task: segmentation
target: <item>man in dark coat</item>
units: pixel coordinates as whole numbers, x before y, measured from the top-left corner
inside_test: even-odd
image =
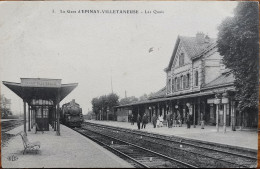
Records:
[[[152,122],[155,129],[156,128],[157,118],[155,114],[153,114],[152,118]]]
[[[201,114],[201,129],[204,129],[205,121],[205,116],[202,112]]]
[[[187,128],[190,129],[190,120],[191,116],[188,111],[187,116],[186,122],[187,124]]]
[[[148,117],[145,112],[142,119],[142,130],[144,128],[145,130],[146,125],[148,122]]]
[[[140,124],[142,120],[140,114],[138,114],[137,118],[137,122],[138,130],[140,130]]]
[[[167,124],[169,129],[171,126],[171,121],[170,123],[171,117],[171,113],[168,113],[166,116]]]
[[[132,112],[130,119],[131,121],[131,125],[134,125],[134,116]]]

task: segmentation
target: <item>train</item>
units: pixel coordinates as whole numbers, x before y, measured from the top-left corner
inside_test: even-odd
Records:
[[[62,105],[61,110],[61,123],[69,127],[81,127],[82,124],[84,120],[83,118],[82,109],[79,104],[75,102],[75,99],[73,99],[73,100],[69,102]]]

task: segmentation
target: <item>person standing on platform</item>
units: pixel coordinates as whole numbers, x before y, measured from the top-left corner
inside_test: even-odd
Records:
[[[190,129],[190,119],[191,117],[188,111],[186,119],[187,126],[187,129]]]
[[[141,118],[140,114],[138,114],[137,118],[137,122],[138,130],[140,130],[140,124],[142,119]]]
[[[177,110],[177,121],[179,125],[180,128],[182,126],[182,122],[181,117],[179,110]]]
[[[173,114],[171,110],[170,115],[170,126],[172,129],[173,123]]]
[[[176,120],[176,113],[174,111],[173,116],[173,127],[177,127]]]
[[[204,129],[205,121],[205,116],[202,112],[201,114],[201,129]]]
[[[130,121],[131,119],[131,125],[134,125],[134,116],[132,112],[131,117]]]
[[[141,126],[142,130],[144,128],[145,130],[146,125],[148,122],[148,117],[145,112],[142,119],[142,128]]]
[[[160,115],[159,118],[159,126],[162,127],[163,125],[163,115]]]
[[[168,128],[172,127],[170,125],[170,114],[169,112],[166,116],[167,124]]]
[[[156,127],[157,118],[155,114],[153,114],[152,118],[152,122],[155,129]]]

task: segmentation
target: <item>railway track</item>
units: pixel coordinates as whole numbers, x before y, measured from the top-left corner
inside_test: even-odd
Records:
[[[113,152],[121,157],[137,168],[198,168],[195,166],[187,163],[167,156],[151,150],[123,140],[95,131],[84,128],[79,128],[81,129],[73,129],[76,131],[85,136],[98,143],[104,147],[108,149],[113,151]]]
[[[6,145],[8,142],[14,135],[10,134],[7,134],[6,132],[14,128],[23,124],[23,120],[9,120],[7,121],[1,121],[1,145],[2,147]]]
[[[9,120],[7,121],[1,121],[1,132],[6,132],[14,128],[23,124],[23,120]]]
[[[192,164],[195,165],[197,164],[201,167],[244,167],[256,167],[257,161],[257,151],[251,151],[230,146],[216,144],[203,142],[197,142],[193,140],[189,140],[178,137],[171,137],[163,135],[154,134],[145,132],[122,128],[90,123],[85,122],[84,128],[89,127],[104,133],[113,135],[137,142],[141,145],[149,145],[155,150],[176,158],[179,159],[176,156],[184,157],[190,161],[194,160]],[[114,131],[117,131],[117,134],[115,135]]]

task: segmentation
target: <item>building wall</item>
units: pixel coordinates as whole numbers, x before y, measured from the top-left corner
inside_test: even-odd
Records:
[[[130,112],[131,114],[131,110],[126,109],[122,108],[120,109],[118,109],[117,112],[117,121],[126,122],[128,122],[128,117]]]
[[[205,84],[206,84],[217,78],[219,76],[220,76],[222,72],[225,72],[222,70],[225,70],[225,66],[224,68],[222,64],[221,65],[222,59],[223,57],[217,52],[217,48],[215,48],[209,52],[204,56],[205,64]]]
[[[223,73],[229,70],[230,69],[225,68],[224,64],[222,62],[223,56],[220,55],[216,47],[205,53],[202,57],[195,59],[191,60],[185,51],[185,49],[180,45],[179,44],[179,49],[177,49],[176,56],[174,60],[173,65],[169,71],[167,73],[166,86],[167,84],[167,95],[171,96],[183,94],[193,92],[200,91],[201,87],[215,79]],[[187,75],[189,73],[190,75],[190,87],[188,88],[181,89],[177,91],[173,91],[172,88],[172,83],[175,83],[175,77],[179,77],[183,75]],[[184,64],[183,66],[179,66],[179,57],[180,53],[184,53]],[[198,72],[198,84],[196,87],[195,82],[195,75],[197,70]],[[171,80],[169,83],[169,79]]]

